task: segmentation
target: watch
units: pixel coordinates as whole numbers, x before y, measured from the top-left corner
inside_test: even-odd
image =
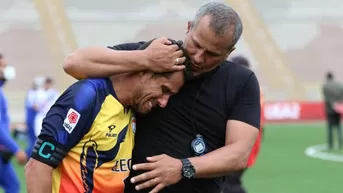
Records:
[[[190,179],[193,178],[196,172],[194,167],[190,161],[186,158],[187,159],[181,159],[182,165],[182,170],[181,170],[183,177],[188,178],[186,179]]]

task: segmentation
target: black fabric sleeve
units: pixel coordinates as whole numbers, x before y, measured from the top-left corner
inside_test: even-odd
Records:
[[[258,81],[256,76],[253,72],[248,78],[243,87],[238,93],[236,97],[235,105],[233,107],[229,115],[228,120],[235,120],[243,122],[253,126],[259,129],[260,127],[261,106],[260,105],[260,90]],[[228,87],[228,92],[230,92],[229,88]]]
[[[57,167],[67,154],[71,148],[75,146],[89,130],[96,114],[95,110],[96,98],[97,95],[95,86],[90,82],[86,80],[81,80],[71,86],[60,96],[44,118],[42,126],[42,130],[37,140],[31,155],[32,158],[47,164],[53,167]]]
[[[120,44],[112,46],[108,46],[108,48],[115,50],[137,50],[140,46],[144,44],[146,42],[140,41],[142,42],[130,43]]]

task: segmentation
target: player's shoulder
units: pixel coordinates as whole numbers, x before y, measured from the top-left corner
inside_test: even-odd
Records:
[[[87,78],[78,81],[71,85],[66,91],[66,93],[72,93],[72,94],[74,98],[87,99],[92,100],[97,97],[102,90],[106,90],[107,88],[107,79],[109,78]]]
[[[136,50],[142,45],[146,42],[144,41],[140,41],[138,42],[132,42],[119,44],[111,46],[108,46],[108,48],[115,50]]]
[[[86,86],[91,87],[96,90],[106,89],[108,85],[108,81],[110,81],[109,78],[87,78],[79,81],[81,81],[81,84],[88,85]]]

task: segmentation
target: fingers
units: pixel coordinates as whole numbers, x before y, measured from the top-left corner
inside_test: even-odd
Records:
[[[161,191],[165,186],[164,184],[158,184],[153,190],[148,193],[157,193]]]
[[[159,178],[155,178],[151,179],[143,183],[136,186],[135,187],[136,190],[139,190],[155,186],[159,184]]]
[[[183,51],[182,50],[178,50],[173,53],[173,58],[179,58],[183,56]]]
[[[185,69],[185,66],[183,65],[176,65],[172,66],[170,70],[173,71],[180,71]]]
[[[144,163],[140,164],[137,164],[132,167],[133,170],[151,170],[155,168],[155,164],[153,163]]]
[[[147,160],[150,162],[155,162],[160,160],[164,158],[164,154],[160,155],[158,155],[150,157],[147,157]]]
[[[162,44],[168,46],[168,48],[169,48],[171,52],[177,51],[179,48],[179,46],[175,44],[172,44],[172,42],[166,38],[160,38],[155,40],[152,42],[157,42]]]
[[[178,49],[179,51],[179,46],[175,44],[171,45],[168,45],[169,49],[173,52],[177,51]],[[182,51],[181,50],[181,52],[182,52]]]
[[[148,172],[146,172],[137,176],[136,176],[132,178],[131,178],[130,182],[133,183],[135,183],[149,180],[155,178],[157,176],[156,172],[152,171]]]
[[[159,38],[154,41],[156,41],[166,45],[168,45],[172,44],[172,42],[166,38],[164,37],[160,38]]]
[[[177,62],[174,64],[178,65],[183,64],[186,60],[186,58],[184,57],[179,57],[181,58],[176,58],[178,59],[174,61]]]

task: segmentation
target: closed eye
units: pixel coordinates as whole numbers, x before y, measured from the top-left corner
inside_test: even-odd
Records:
[[[166,86],[162,86],[162,92],[166,94],[173,94],[173,92]]]

